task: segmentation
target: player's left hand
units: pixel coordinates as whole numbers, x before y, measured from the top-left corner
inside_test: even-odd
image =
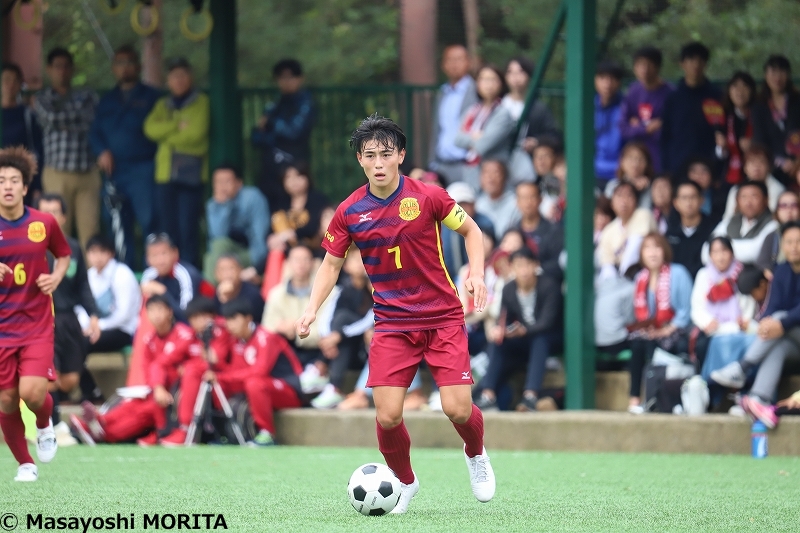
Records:
[[[49,296],[53,293],[60,283],[61,279],[56,277],[52,274],[40,274],[36,281],[37,285],[44,294]]]
[[[487,299],[487,289],[482,276],[474,276],[472,275],[465,280],[465,287],[469,294],[473,295],[474,299],[475,312],[482,312],[485,307]]]

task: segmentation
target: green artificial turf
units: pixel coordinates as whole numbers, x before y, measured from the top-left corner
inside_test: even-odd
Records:
[[[414,532],[418,531],[498,533],[544,531],[692,531],[800,531],[800,458],[775,457],[759,460],[744,456],[556,453],[494,451],[491,455],[497,478],[497,495],[489,504],[478,503],[471,494],[463,455],[457,450],[412,450],[412,459],[422,487],[405,516],[364,517],[354,511],[346,496],[346,484],[353,469],[366,462],[383,461],[376,449],[277,447],[263,449],[205,446],[188,449],[139,448],[119,445],[90,448],[79,446],[61,449],[53,463],[40,466],[38,482],[26,484],[12,482],[16,467],[7,449],[0,449],[0,513],[15,513],[21,521],[19,531],[26,530],[25,515],[104,517],[134,513],[137,532],[143,530],[143,514],[222,513],[229,531],[264,532]]]

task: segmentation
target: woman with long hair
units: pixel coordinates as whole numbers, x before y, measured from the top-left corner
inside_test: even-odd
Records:
[[[742,71],[736,71],[728,82],[723,99],[723,109],[725,113],[725,130],[716,132],[717,154],[718,158],[726,160],[727,166],[725,174],[725,181],[730,185],[737,185],[745,180],[743,154],[749,147],[753,137],[753,123],[751,114],[752,108],[756,100],[756,82],[750,74]]]
[[[794,162],[800,154],[800,95],[794,88],[791,77],[791,65],[784,55],[770,55],[764,66],[764,81],[759,98],[753,109],[753,139],[768,147],[773,155],[776,177],[785,182]]]
[[[504,163],[508,162],[514,125],[514,121],[506,108],[500,103],[508,91],[503,73],[493,65],[486,65],[479,70],[476,79],[476,89],[479,101],[466,111],[462,119],[461,127],[455,138],[454,144],[469,151],[468,152],[462,174],[464,180],[477,191],[479,188],[480,162],[485,159],[497,160]]]
[[[272,218],[272,233],[268,238],[268,246],[270,250],[281,249],[300,243],[305,244],[316,250],[320,247],[319,233],[321,217],[330,204],[326,196],[318,191],[314,190],[308,165],[303,162],[297,162],[287,166],[284,170],[282,180],[286,198],[276,205]]]
[[[643,267],[634,280],[634,312],[635,322],[629,327],[631,356],[630,363],[630,386],[629,413],[640,414],[644,412],[640,396],[644,368],[648,360],[652,358],[656,348],[660,348],[672,354],[680,354],[688,351],[688,328],[691,322],[690,311],[692,280],[686,268],[679,264],[672,263],[672,250],[665,237],[658,233],[652,232],[645,236],[641,244],[640,263]]]

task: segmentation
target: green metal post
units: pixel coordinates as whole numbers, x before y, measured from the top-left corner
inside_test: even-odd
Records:
[[[242,160],[242,114],[240,96],[238,91],[237,50],[236,0],[211,0],[210,9],[214,23],[209,45],[209,76],[211,123],[210,138],[210,162],[212,167],[223,162],[241,166]]]
[[[566,1],[562,1],[555,16],[541,55],[535,71],[529,84],[524,107],[517,124],[515,134],[512,139],[517,139],[522,126],[527,120],[532,106],[536,99],[538,90],[541,86],[547,68],[553,53],[558,37],[567,15],[567,5]]]
[[[565,140],[568,175],[567,185],[566,234],[567,265],[566,280],[565,360],[566,364],[566,408],[571,409],[585,409],[594,407],[594,372],[595,358],[593,316],[594,302],[593,279],[593,249],[592,236],[594,201],[594,167],[593,82],[596,36],[596,0],[565,0],[568,5],[567,23],[566,86],[566,125]]]

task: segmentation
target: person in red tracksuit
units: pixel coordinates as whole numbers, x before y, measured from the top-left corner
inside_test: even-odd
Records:
[[[170,447],[184,445],[188,429],[193,417],[193,411],[204,373],[208,370],[219,372],[226,367],[230,357],[231,347],[234,341],[226,327],[225,320],[221,317],[216,315],[216,305],[213,299],[199,296],[191,300],[187,306],[186,311],[189,323],[196,335],[202,342],[201,348],[203,357],[192,360],[191,365],[185,365],[180,386],[180,399],[177,412],[177,419],[180,426],[160,440],[160,445]]]
[[[147,369],[147,380],[152,392],[142,399],[127,399],[105,414],[100,414],[92,403],[84,402],[82,418],[72,414],[71,422],[82,441],[90,444],[97,442],[116,443],[138,438],[137,443],[144,446],[158,444],[158,431],[166,426],[166,408],[173,403],[174,399],[170,391],[179,379],[182,367],[184,372],[196,365],[202,364],[201,347],[192,328],[182,323],[176,323],[168,300],[159,294],[149,298],[146,304],[147,317],[154,327],[154,331],[145,339],[144,363]],[[188,410],[190,417],[193,403],[181,402],[177,410]]]
[[[258,446],[267,446],[275,444],[274,410],[296,408],[302,406],[299,376],[302,371],[302,366],[287,340],[280,335],[270,333],[253,322],[253,315],[249,302],[242,299],[235,299],[222,306],[222,314],[225,319],[226,327],[234,341],[231,347],[229,361],[222,358],[200,375],[195,373],[196,367],[183,375],[183,385],[196,391],[201,380],[218,381],[227,397],[244,392],[248,401],[253,419],[259,431],[251,443]]]

